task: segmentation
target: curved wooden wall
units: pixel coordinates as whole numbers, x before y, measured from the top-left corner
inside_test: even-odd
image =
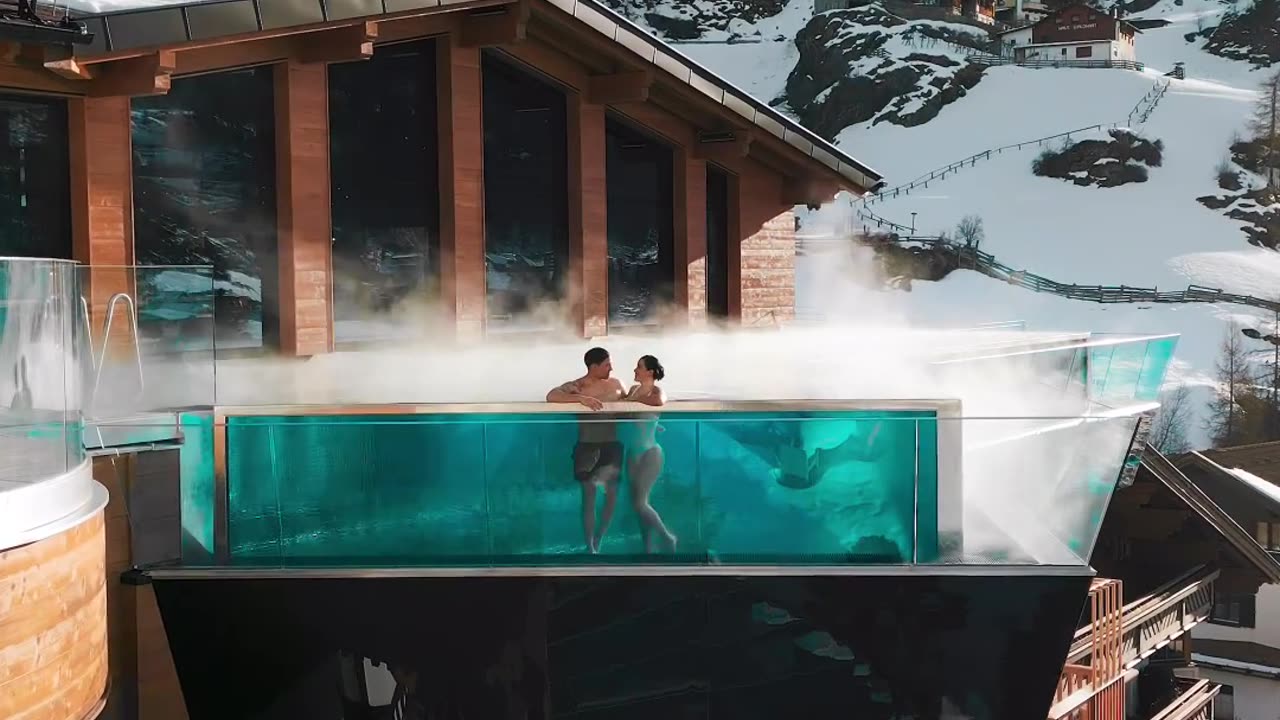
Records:
[[[101,510],[80,525],[51,538],[0,553],[0,720],[80,720],[96,717],[102,707],[108,674],[104,517]]]

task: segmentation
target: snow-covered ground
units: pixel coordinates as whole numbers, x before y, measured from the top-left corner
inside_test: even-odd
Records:
[[[886,123],[849,127],[837,137],[839,146],[887,175],[890,187],[986,149],[1097,124],[1124,123],[1134,106],[1178,62],[1184,62],[1187,80],[1175,80],[1139,134],[1164,141],[1163,166],[1151,169],[1149,182],[1113,188],[1083,187],[1031,174],[1031,163],[1042,148],[1008,151],[919,190],[870,206],[876,214],[907,225],[914,219],[921,233],[949,232],[964,215],[981,215],[987,236],[981,247],[1006,263],[1065,282],[1143,286],[1174,290],[1195,284],[1264,297],[1280,296],[1280,253],[1248,246],[1240,223],[1198,203],[1195,198],[1219,192],[1215,170],[1235,135],[1246,128],[1263,74],[1248,65],[1207,54],[1182,37],[1227,9],[1215,0],[1167,0],[1136,16],[1169,20],[1170,26],[1145,31],[1137,38],[1137,58],[1148,65],[1145,73],[1115,70],[992,68],[975,88],[924,125],[908,128]],[[1270,327],[1269,314],[1238,306],[1184,305],[1100,305],[1033,293],[963,270],[938,283],[914,282],[911,292],[866,289],[852,282],[870,262],[864,255],[838,250],[835,254],[803,257],[798,260],[798,304],[803,315],[881,313],[891,321],[914,325],[953,326],[1023,319],[1032,330],[1090,329],[1101,332],[1176,332],[1182,335],[1170,382],[1197,385],[1196,400],[1209,399],[1214,361],[1228,320]],[[681,46],[701,62],[768,100],[780,92],[797,56],[793,43],[750,54],[737,46]],[[815,232],[845,211],[837,206],[811,216],[806,227]],[[792,27],[812,3],[799,0],[782,14]],[[1208,443],[1197,416],[1191,440],[1196,446]]]

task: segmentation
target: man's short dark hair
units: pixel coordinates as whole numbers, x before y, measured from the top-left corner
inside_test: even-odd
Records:
[[[609,359],[609,355],[608,351],[600,347],[593,347],[584,354],[584,362],[587,367],[597,366],[605,362]]]

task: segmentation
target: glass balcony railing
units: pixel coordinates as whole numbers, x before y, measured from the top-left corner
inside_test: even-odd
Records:
[[[776,566],[839,566],[936,564],[1085,565],[1133,436],[1135,417],[1047,420],[1029,430],[1026,421],[962,420],[955,403],[905,403],[879,408],[833,403],[674,403],[655,411],[609,409],[604,416],[533,405],[494,406],[238,409],[182,416],[182,564],[263,567],[488,567],[596,564]],[[617,437],[618,449],[588,448],[618,466],[614,514],[603,534],[610,483],[583,485],[574,474],[580,437]],[[982,447],[968,448],[967,433],[985,438]],[[651,445],[662,455],[655,480],[653,460]]]
[[[83,328],[79,321],[79,294],[74,262],[17,258],[4,258],[0,260],[0,491],[58,476],[84,462],[80,417],[86,366],[79,341]]]

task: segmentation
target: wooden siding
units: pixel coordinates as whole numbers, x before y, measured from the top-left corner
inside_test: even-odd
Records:
[[[104,515],[101,511],[79,525],[51,538],[0,553],[0,717],[27,720],[60,720],[94,717],[101,706],[107,686],[108,669]]]

